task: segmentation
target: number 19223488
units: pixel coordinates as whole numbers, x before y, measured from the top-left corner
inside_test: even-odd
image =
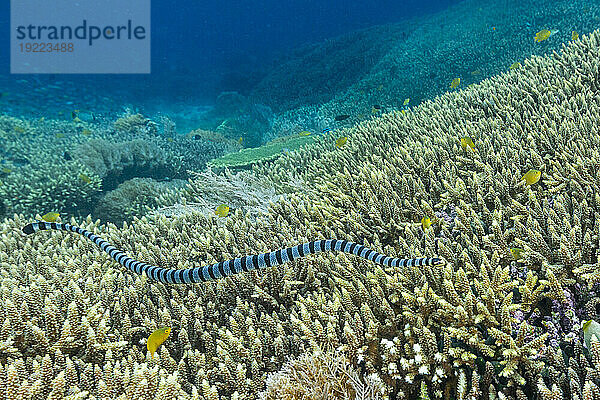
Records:
[[[21,52],[26,53],[59,53],[74,52],[74,43],[72,42],[50,43],[52,42],[27,42],[23,43],[19,43],[19,48]]]

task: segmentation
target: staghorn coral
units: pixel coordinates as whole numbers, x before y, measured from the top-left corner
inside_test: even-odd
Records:
[[[30,121],[4,116],[0,116],[1,134],[3,139],[0,143],[0,159],[9,172],[3,172],[0,177],[0,197],[6,209],[4,214],[21,213],[33,215],[41,211],[60,210],[64,212],[73,212],[80,210],[86,213],[90,211],[95,197],[101,189],[101,181],[90,169],[76,160],[66,160],[62,155],[67,140],[77,143],[83,140],[83,135],[78,131],[88,124],[83,123],[79,125],[62,121],[44,121],[40,120]],[[80,179],[80,174],[88,175],[91,180],[90,184]]]
[[[595,33],[584,43],[578,43],[563,55],[553,54],[553,61],[534,57],[520,74],[508,73],[458,95],[448,95],[411,113],[394,113],[357,127],[348,150],[333,153],[322,145],[280,161],[258,172],[277,177],[284,171],[298,174],[321,190],[322,206],[333,204],[353,211],[346,215],[338,214],[340,225],[377,228],[366,235],[386,234],[381,240],[391,240],[398,235],[405,252],[423,244],[454,262],[454,271],[401,271],[400,290],[393,298],[404,300],[405,317],[411,316],[402,340],[382,342],[391,349],[388,375],[411,383],[420,377],[433,380],[427,387],[440,397],[449,390],[437,384],[454,367],[472,364],[464,373],[481,376],[485,372],[480,366],[471,373],[478,360],[503,354],[497,382],[484,388],[484,398],[499,389],[509,396],[533,396],[539,391],[535,385],[527,386],[524,375],[540,373],[541,362],[530,360],[551,336],[548,349],[572,343],[580,332],[578,326],[586,300],[598,293],[584,291],[575,283],[578,273],[591,288],[596,278],[597,220],[596,136],[587,135],[595,121],[595,78],[594,65],[598,56],[598,37]],[[433,214],[441,217],[435,233],[423,235],[410,224],[394,220],[415,221]],[[527,187],[518,180],[529,167],[541,168],[545,177],[538,187]],[[477,137],[477,152],[470,154],[460,148],[459,137]],[[515,264],[509,249],[512,245],[526,248],[525,259]],[[404,358],[398,354],[413,339],[419,350],[429,348],[426,355],[409,350]],[[390,153],[389,145],[398,142],[406,143],[392,150],[393,157],[378,157]],[[581,69],[565,69],[575,59],[581,60]],[[456,327],[452,325],[472,318],[471,325]],[[460,347],[451,349],[440,344],[453,342]],[[491,339],[506,350],[489,347]],[[426,278],[426,287],[413,284]],[[508,388],[516,384],[526,386],[518,390]],[[522,89],[513,87],[516,82],[527,85]],[[444,357],[454,358],[452,363],[444,364]],[[367,160],[361,160],[357,154],[367,154]],[[350,350],[355,351],[360,345],[360,339]],[[482,121],[475,116],[480,113],[487,117]],[[371,348],[365,340],[363,349]]]
[[[386,386],[391,398],[467,398],[542,398],[595,399],[600,381],[597,373],[598,343],[583,349],[581,336],[567,337],[576,323],[596,308],[590,299],[599,295],[592,268],[598,264],[600,217],[598,155],[600,34],[596,31],[548,58],[533,57],[520,68],[459,92],[445,95],[406,113],[391,113],[352,128],[349,143],[340,150],[323,140],[252,171],[278,185],[299,178],[306,189],[270,205],[269,212],[252,220],[236,211],[221,224],[216,217],[191,213],[180,217],[146,216],[119,230],[88,220],[82,226],[102,236],[136,258],[158,266],[184,268],[272,250],[315,239],[335,238],[356,241],[392,257],[442,255],[448,263],[444,268],[384,267],[344,254],[317,254],[277,268],[254,271],[203,285],[179,286],[158,284],[128,273],[81,238],[53,232],[23,239],[17,232],[27,222],[21,215],[0,224],[0,294],[0,337],[5,344],[6,393],[50,391],[67,387],[99,395],[108,392],[114,398],[170,393],[203,399],[254,398],[264,389],[267,374],[281,370],[289,358],[328,348],[337,348],[364,377],[375,373]],[[172,339],[164,343],[155,362],[146,354],[143,339],[158,326],[173,326]],[[541,181],[529,187],[519,180],[530,167],[543,171]],[[476,151],[468,152],[460,146],[460,136],[474,137]],[[435,225],[424,232],[419,223],[422,216],[437,217]],[[156,389],[155,366],[170,386]],[[517,262],[509,250],[514,246],[525,249]],[[63,365],[64,354],[64,379],[53,365]]]
[[[2,185],[0,185],[0,197],[5,203],[7,210],[5,214],[14,213],[24,213],[31,215],[40,212],[44,212],[59,210],[66,213],[74,213],[84,211],[89,212],[96,196],[101,191],[101,180],[84,165],[76,161],[68,162],[60,159],[37,166],[29,164],[16,169],[2,178]],[[81,178],[82,174],[91,178],[89,183]]]
[[[203,170],[208,160],[218,157],[234,148],[228,143],[211,142],[205,139],[195,140],[180,136],[172,138],[141,132],[114,132],[107,121],[99,120],[94,123],[37,119],[29,121],[0,115],[0,160],[10,172],[0,172],[0,202],[4,208],[2,214],[22,213],[29,216],[50,211],[80,215],[86,215],[94,209],[102,195],[130,178],[151,176],[169,179],[186,176],[188,170]],[[88,184],[81,179],[80,174],[88,176],[92,181]]]

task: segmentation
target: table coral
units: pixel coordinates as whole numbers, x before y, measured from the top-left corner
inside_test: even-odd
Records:
[[[315,142],[315,135],[304,136],[293,135],[285,137],[279,138],[272,141],[259,147],[243,149],[237,152],[227,154],[219,158],[211,160],[208,165],[214,168],[231,168],[244,169],[251,168],[252,165],[274,159],[280,156],[285,152],[287,153],[299,149],[303,146]]]

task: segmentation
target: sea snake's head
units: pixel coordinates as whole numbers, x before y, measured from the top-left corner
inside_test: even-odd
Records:
[[[31,222],[30,224],[28,224],[22,228],[22,232],[27,235],[33,234],[35,231]]]

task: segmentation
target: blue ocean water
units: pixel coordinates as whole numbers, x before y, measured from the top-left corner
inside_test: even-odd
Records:
[[[152,74],[146,75],[9,75],[10,54],[7,41],[0,48],[0,91],[12,94],[13,100],[5,100],[5,111],[34,117],[45,113],[50,116],[62,108],[93,108],[100,112],[116,112],[127,106],[150,112],[168,112],[170,107],[179,108],[183,105],[210,106],[220,92],[233,90],[246,95],[260,79],[276,64],[295,49],[380,24],[392,23],[440,11],[458,1],[440,0],[381,1],[373,3],[354,1],[325,1],[308,0],[285,2],[272,0],[254,1],[180,1],[174,7],[172,2],[155,0],[151,4]],[[0,34],[8,39],[10,30],[9,1],[0,4]]]

